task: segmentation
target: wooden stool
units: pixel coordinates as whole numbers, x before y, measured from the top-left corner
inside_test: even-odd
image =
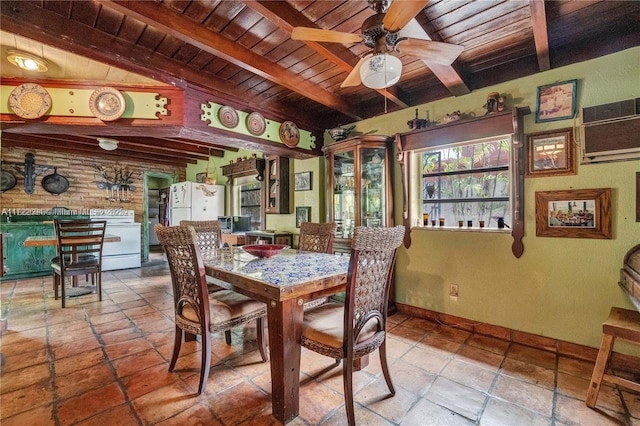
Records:
[[[591,408],[595,407],[602,381],[620,386],[640,392],[640,383],[635,382],[610,374],[604,374],[613,348],[616,337],[631,342],[640,343],[640,312],[621,308],[613,307],[610,312],[609,316],[603,324],[603,337],[594,368],[586,400],[586,405]]]

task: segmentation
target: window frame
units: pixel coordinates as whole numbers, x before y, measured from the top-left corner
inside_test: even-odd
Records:
[[[512,201],[514,196],[513,183],[517,177],[514,171],[514,163],[513,152],[515,148],[512,134],[486,138],[477,140],[463,141],[451,144],[439,145],[413,151],[410,159],[415,163],[411,170],[416,170],[416,175],[410,177],[411,180],[417,179],[415,190],[410,194],[416,197],[415,202],[410,200],[410,205],[412,209],[416,209],[417,227],[427,227],[420,225],[423,212],[423,204],[428,203],[439,204],[443,205],[455,203],[507,202],[509,206],[510,214],[513,214]],[[428,175],[423,172],[422,158],[425,153],[436,152],[441,150],[480,144],[487,142],[497,142],[501,140],[508,140],[509,146],[509,158],[506,166],[494,166],[472,169],[449,171],[443,171],[427,174],[431,177],[464,176],[462,175],[504,171],[508,172],[509,178],[508,195],[503,197],[467,198],[448,198],[437,200],[425,200],[423,192],[423,179]],[[460,227],[450,222],[444,228],[448,230],[461,230]],[[508,232],[507,228],[499,232]],[[478,230],[477,226],[474,230]],[[465,230],[469,228],[464,227]],[[443,229],[439,227],[437,229]]]
[[[456,121],[438,126],[422,129],[396,135],[396,157],[400,166],[403,206],[402,219],[405,230],[404,246],[410,248],[412,223],[416,223],[415,212],[411,212],[409,195],[412,189],[411,177],[416,174],[412,171],[412,164],[411,157],[416,150],[455,143],[463,141],[471,141],[508,135],[512,136],[512,148],[513,168],[515,177],[512,183],[512,223],[511,234],[513,238],[512,252],[516,258],[521,257],[524,251],[522,240],[524,232],[524,144],[523,123],[525,115],[532,114],[529,106],[514,108],[510,111],[488,114],[482,117]]]

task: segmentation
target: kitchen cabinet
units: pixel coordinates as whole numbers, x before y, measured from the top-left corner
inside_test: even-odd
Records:
[[[6,280],[47,275],[51,274],[51,270],[50,263],[52,258],[56,256],[56,246],[32,247],[25,247],[24,242],[28,236],[53,236],[55,233],[53,223],[40,223],[22,222],[20,223],[0,223],[0,232],[3,236],[4,264],[5,272],[1,280]]]
[[[240,186],[240,216],[250,216],[250,230],[256,230],[261,228],[262,208],[262,182],[254,182],[246,184]]]
[[[290,195],[291,186],[290,182],[291,178],[289,158],[273,155],[266,157],[266,170],[265,185],[267,193],[267,202],[265,208],[265,213],[286,214],[291,213],[292,198]]]
[[[364,135],[329,144],[323,148],[326,159],[328,182],[327,187],[327,222],[335,221],[338,225],[334,247],[335,252],[350,253],[350,242],[355,226],[384,227],[393,226],[391,171],[391,154],[393,138],[377,135]]]

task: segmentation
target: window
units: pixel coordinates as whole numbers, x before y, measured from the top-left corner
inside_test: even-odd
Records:
[[[421,175],[422,213],[427,213],[432,224],[440,225],[440,221],[444,218],[444,227],[477,227],[498,228],[499,217],[507,224],[511,223],[511,208],[510,204],[511,184],[511,154],[512,140],[510,136],[433,147],[418,152],[419,170]]]

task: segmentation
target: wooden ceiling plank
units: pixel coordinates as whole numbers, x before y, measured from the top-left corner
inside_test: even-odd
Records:
[[[243,47],[221,35],[199,26],[194,25],[193,21],[183,17],[164,6],[149,2],[129,2],[109,1],[104,4],[161,30],[197,47],[222,58],[241,67],[245,67],[253,72],[316,101],[321,104],[338,110],[358,120],[361,116],[336,95],[319,88],[286,69],[281,67]]]
[[[125,69],[180,88],[185,88],[187,82],[210,91],[212,100],[239,105],[248,105],[247,93],[232,84],[211,74],[204,73],[200,70],[195,70],[127,42],[79,25],[71,25],[54,14],[36,6],[31,2],[1,0],[0,5],[3,31],[8,31],[15,34],[113,66]],[[294,105],[287,105],[274,101],[260,105],[263,114],[277,120],[285,120],[295,116],[298,117],[297,124],[309,129],[315,129],[323,119],[314,112],[302,111]],[[94,48],[106,45],[110,46],[108,50]]]
[[[288,34],[290,34],[295,26],[302,26],[315,28],[319,28],[316,24],[285,2],[268,1],[260,0],[242,0],[246,5],[254,10],[264,16]],[[347,61],[342,56],[338,55],[328,48],[317,42],[311,41],[305,41],[304,43],[323,57],[335,64],[348,74],[352,71],[355,65],[360,58],[354,55]],[[401,99],[397,91],[392,87],[385,90],[378,90],[379,93],[386,97],[392,102],[402,107],[407,107],[408,105],[405,100]]]
[[[81,153],[98,157],[109,157],[117,160],[122,158],[133,159],[148,163],[164,164],[185,167],[189,164],[196,164],[197,160],[186,160],[176,157],[155,157],[142,154],[138,154],[120,150],[112,151],[106,151],[97,149],[93,147],[63,146],[59,146],[52,148],[50,142],[34,141],[36,140],[19,141],[8,137],[3,139],[3,147],[18,147],[30,149],[41,149],[49,151],[64,152],[75,154]]]
[[[48,142],[54,151],[60,142],[68,146],[88,146],[95,150],[99,143],[95,137],[71,135],[55,135],[7,133],[6,136],[13,140]],[[119,144],[118,148],[120,152],[124,151],[146,155],[147,157],[151,156],[155,158],[171,158],[176,156],[176,151],[170,151],[158,148],[148,142],[144,144],[129,143],[118,138]],[[187,151],[183,152],[179,152],[179,156],[187,160],[208,160],[208,155],[199,154]]]
[[[163,138],[125,137],[118,137],[119,145],[130,150],[148,153],[156,153],[164,155],[180,155],[195,159],[208,159],[209,155],[209,151],[203,143],[196,143],[190,144],[178,142]],[[97,136],[85,136],[41,135],[62,140],[67,140],[71,142],[89,142],[95,144]]]

